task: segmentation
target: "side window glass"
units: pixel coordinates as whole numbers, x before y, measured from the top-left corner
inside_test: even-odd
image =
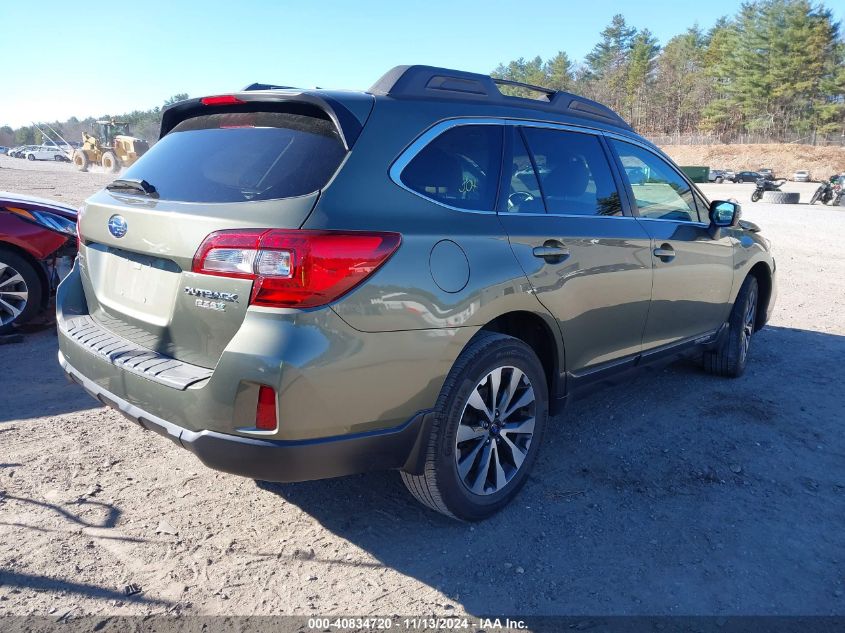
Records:
[[[526,147],[519,129],[513,128],[512,132],[513,144],[510,171],[505,173],[509,176],[509,189],[506,204],[506,213],[544,213],[545,209],[537,177]]]
[[[591,134],[525,127],[524,132],[538,172],[547,211],[551,213],[582,215],[600,215],[621,216],[622,212],[620,199],[607,158],[598,138]]]
[[[632,189],[640,216],[647,218],[699,222],[692,190],[685,180],[663,159],[643,148],[621,141],[611,139],[611,143],[618,153]]]
[[[700,222],[709,222],[709,205],[707,201],[697,191],[693,190],[693,196],[697,207],[698,213],[698,218]]]
[[[450,206],[471,210],[494,211],[501,165],[503,129],[496,125],[468,125],[451,128],[436,138],[417,154],[403,170],[400,177],[405,186],[426,197]]]

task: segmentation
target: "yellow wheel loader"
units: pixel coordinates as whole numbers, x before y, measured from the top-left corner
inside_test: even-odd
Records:
[[[121,168],[130,166],[149,149],[149,144],[144,140],[130,135],[127,123],[109,119],[96,122],[96,135],[83,132],[83,145],[73,153],[73,162],[79,171],[87,171],[90,165],[102,166],[107,172],[114,173],[119,172]]]

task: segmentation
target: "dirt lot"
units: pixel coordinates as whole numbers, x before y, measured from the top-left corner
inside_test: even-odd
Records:
[[[528,486],[513,505],[483,525],[458,524],[421,508],[407,495],[395,472],[292,485],[263,484],[207,470],[190,454],[101,407],[62,377],[56,362],[56,336],[49,330],[28,335],[24,343],[0,348],[0,614],[141,614],[166,612],[204,614],[498,614],[845,614],[845,386],[841,361],[845,356],[845,209],[747,203],[744,216],[760,224],[775,245],[781,293],[773,322],[755,340],[748,373],[736,382],[706,376],[690,363],[646,373],[626,384],[575,402],[555,423]],[[0,156],[0,188],[78,202],[109,180],[104,174],[78,174],[68,165],[32,164]],[[747,200],[752,185],[706,186],[709,197]],[[127,599],[122,590],[130,582],[143,591]],[[813,187],[793,185],[805,201]]]
[[[828,178],[835,173],[842,173],[845,169],[845,147],[800,145],[794,144],[756,144],[738,145],[684,145],[666,146],[662,148],[680,165],[706,165],[714,169],[732,169],[736,171],[757,170],[765,167],[772,169],[778,178],[791,178],[796,170],[809,170],[813,178],[819,180]]]

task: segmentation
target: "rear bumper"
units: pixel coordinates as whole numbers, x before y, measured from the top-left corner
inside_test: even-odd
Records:
[[[406,423],[394,428],[345,436],[295,441],[264,440],[226,434],[208,430],[195,431],[184,428],[149,413],[106,390],[77,371],[59,351],[59,362],[69,379],[83,387],[90,395],[142,427],[160,434],[193,453],[207,466],[213,469],[255,479],[278,482],[295,482],[343,476],[373,470],[400,469],[419,474],[424,458],[425,443],[432,417],[430,412],[420,412]]]
[[[314,442],[331,438],[364,436],[370,433],[395,431],[419,412],[432,408],[454,360],[477,329],[472,327],[367,333],[354,330],[332,310],[282,311],[260,308],[248,308],[243,322],[214,365],[196,362],[189,346],[187,353],[171,354],[169,336],[151,342],[120,325],[114,326],[102,310],[93,317],[83,289],[82,258],[59,287],[56,300],[59,348],[65,361],[101,391],[115,396],[155,418],[162,419],[191,433],[204,431],[270,442]],[[275,388],[278,428],[274,434],[255,433],[254,425],[260,384]],[[199,348],[215,333],[197,322],[193,330],[181,330],[178,337]]]

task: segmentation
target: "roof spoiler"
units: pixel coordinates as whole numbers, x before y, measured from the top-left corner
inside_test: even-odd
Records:
[[[628,130],[632,129],[624,119],[605,105],[574,94],[545,87],[491,77],[486,75],[423,65],[407,65],[395,67],[386,73],[370,88],[369,92],[374,95],[398,98],[428,98],[474,100],[500,105],[514,105],[517,101],[520,106],[598,120]],[[543,94],[543,99],[533,99],[503,95],[498,86],[520,87]]]
[[[290,89],[294,90],[298,88],[291,86],[286,86],[269,84],[259,83],[253,83],[243,88],[243,91],[269,90],[284,89],[288,90]]]
[[[374,98],[369,95],[350,93],[343,96],[326,91],[305,91],[298,89],[282,91],[276,87],[264,88],[265,84],[251,84],[246,91],[230,93],[235,98],[231,104],[221,105],[204,105],[201,98],[190,99],[173,104],[163,110],[160,131],[160,139],[184,120],[204,114],[216,114],[226,112],[253,112],[265,107],[281,110],[286,103],[294,109],[301,110],[311,108],[321,111],[334,123],[346,150],[350,150],[360,135],[372,109]]]

